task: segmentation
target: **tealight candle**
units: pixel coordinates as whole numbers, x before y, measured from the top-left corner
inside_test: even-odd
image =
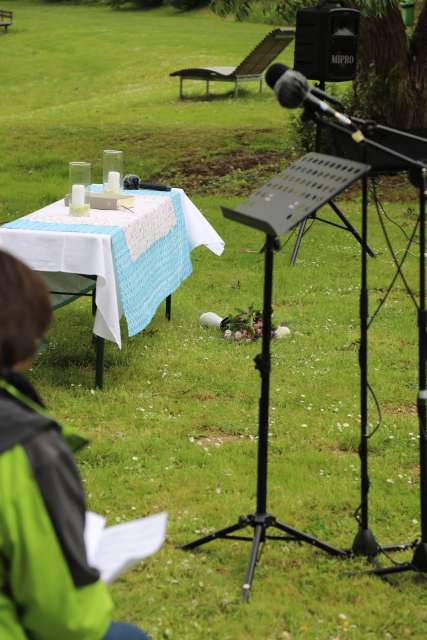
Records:
[[[117,194],[120,192],[120,172],[116,171],[109,171],[108,176],[107,190],[112,193]]]

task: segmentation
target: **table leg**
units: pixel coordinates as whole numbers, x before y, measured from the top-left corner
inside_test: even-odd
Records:
[[[95,379],[95,388],[102,389],[103,387],[103,380],[104,358],[104,352],[105,342],[104,338],[95,335],[96,366]]]
[[[95,370],[95,389],[103,389],[103,377],[104,361],[105,341],[102,337],[95,335]],[[96,285],[92,292],[92,313],[95,317],[97,307],[96,306]]]
[[[168,295],[166,299],[166,317],[169,322],[171,318],[171,303],[172,295]]]

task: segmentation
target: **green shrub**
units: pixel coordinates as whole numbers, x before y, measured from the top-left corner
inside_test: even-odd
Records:
[[[296,11],[307,6],[307,0],[212,0],[211,5],[213,10],[220,15],[224,16],[229,14],[235,15],[238,20],[248,20],[252,22],[262,22],[272,24],[276,24],[280,23],[287,24],[295,24]]]
[[[160,6],[163,4],[163,0],[134,0],[135,3],[138,7],[143,8],[152,8]]]
[[[130,3],[136,7],[140,9],[149,9],[157,7],[163,5],[163,0],[110,0],[110,3],[113,8],[118,8],[125,4],[127,5]]]
[[[184,11],[189,10],[209,4],[209,0],[167,0],[167,3],[171,5],[176,8]]]

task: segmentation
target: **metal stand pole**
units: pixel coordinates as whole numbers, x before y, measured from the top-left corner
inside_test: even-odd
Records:
[[[367,275],[367,256],[366,247],[368,231],[367,221],[368,207],[368,179],[365,174],[362,178],[362,223],[361,270],[360,303],[359,311],[360,315],[360,339],[359,356],[360,378],[360,403],[361,429],[359,449],[361,481],[361,495],[359,529],[352,546],[353,553],[357,555],[375,556],[378,552],[379,546],[368,525],[368,496],[370,483],[368,472],[368,377],[368,298]]]
[[[190,550],[219,538],[244,540],[252,542],[251,550],[242,589],[242,597],[244,602],[248,602],[256,565],[259,557],[260,545],[268,539],[305,542],[314,546],[334,556],[347,557],[347,552],[332,546],[310,535],[293,528],[277,520],[275,516],[267,512],[268,445],[269,403],[271,357],[270,353],[271,333],[273,262],[274,251],[280,248],[278,239],[274,236],[267,234],[264,248],[265,258],[263,307],[263,325],[262,352],[255,357],[255,368],[260,372],[261,380],[261,392],[259,404],[259,419],[257,473],[257,497],[256,512],[247,516],[241,516],[236,523],[195,540],[182,546],[183,550]],[[230,535],[248,526],[253,527],[253,537]],[[274,536],[266,535],[270,526],[288,535]]]

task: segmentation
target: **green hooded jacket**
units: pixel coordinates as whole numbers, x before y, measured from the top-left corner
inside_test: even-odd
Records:
[[[0,380],[0,640],[101,640],[111,623],[112,604],[106,587],[99,579],[98,571],[88,566],[83,535],[86,506],[81,482],[67,440],[74,448],[78,442],[77,437],[61,432],[60,428],[46,413],[34,389],[24,377],[11,371]]]

